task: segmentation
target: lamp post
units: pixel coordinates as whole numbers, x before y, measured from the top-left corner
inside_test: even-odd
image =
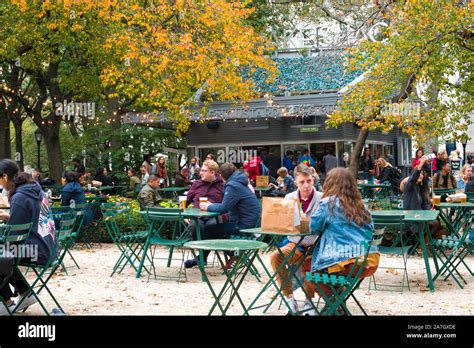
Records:
[[[42,141],[43,137],[42,131],[39,127],[34,133],[37,144],[37,165],[39,170],[41,170],[40,163],[40,145]]]
[[[463,164],[466,164],[466,151],[467,139],[463,139],[461,143],[462,143],[463,149]]]

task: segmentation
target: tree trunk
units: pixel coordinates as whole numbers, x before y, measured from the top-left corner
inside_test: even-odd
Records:
[[[41,129],[43,133],[45,145],[47,150],[48,159],[49,167],[49,178],[56,180],[59,184],[62,174],[63,170],[63,161],[60,141],[59,134],[60,122],[55,121],[53,125],[42,127]]]
[[[361,128],[358,137],[351,155],[350,164],[349,168],[356,179],[357,177],[359,166],[359,160],[369,132],[367,128]]]
[[[11,158],[11,154],[10,133],[10,128],[9,119],[6,112],[4,108],[1,108],[0,111],[0,159],[7,158]]]
[[[17,162],[19,166],[22,171],[24,170],[24,158],[23,154],[22,135],[22,128],[23,120],[20,120],[16,118],[12,118],[12,122],[14,126],[15,132],[15,151],[20,154],[20,160],[18,161]]]

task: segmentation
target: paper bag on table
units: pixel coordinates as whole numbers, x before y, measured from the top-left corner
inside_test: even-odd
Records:
[[[256,176],[256,187],[267,187],[269,184],[269,176]]]
[[[261,227],[262,231],[282,233],[283,234],[300,234],[301,221],[300,210],[298,203],[298,200],[293,200],[281,198],[265,197],[262,200],[262,220]]]

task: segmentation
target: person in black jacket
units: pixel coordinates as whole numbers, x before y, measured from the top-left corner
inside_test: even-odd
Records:
[[[55,235],[54,223],[49,217],[50,212],[47,198],[38,183],[34,181],[31,175],[20,171],[18,165],[13,161],[8,159],[0,160],[0,185],[6,188],[9,192],[10,208],[10,213],[0,210],[0,219],[6,220],[8,224],[15,225],[22,224],[33,223],[29,236],[24,245],[35,247],[34,248],[36,256],[31,257],[31,262],[42,265],[45,265],[51,257],[53,252]],[[27,308],[38,301],[29,292],[28,284],[23,279],[17,271],[14,271],[7,284],[0,289],[0,295],[3,301],[0,301],[0,315],[7,315],[17,306],[12,299],[14,295],[9,285],[10,283],[20,295],[19,297],[20,305],[16,310],[22,310]],[[0,276],[0,284],[4,281]]]
[[[364,153],[362,157],[360,159],[360,170],[363,171],[363,178],[366,180],[372,180],[375,173],[374,161],[373,161],[371,156],[370,155],[370,147],[369,149],[368,147],[364,149]]]
[[[396,169],[382,157],[378,158],[380,159],[377,159],[376,163],[379,168],[379,172],[380,172],[378,179],[379,179],[381,183],[388,182],[390,183],[392,191],[394,195],[398,195],[399,194],[399,190],[400,180],[399,180],[397,175],[396,174]]]
[[[422,169],[427,160],[425,156],[423,156],[420,161],[417,167],[415,167],[403,188],[402,202],[404,210],[430,210],[432,207],[430,196],[430,190],[428,182],[428,174]],[[443,230],[441,224],[437,221],[430,223],[430,232],[433,237],[442,235]],[[410,225],[409,227],[411,231],[416,232],[417,230],[416,225]]]
[[[408,179],[403,188],[402,200],[403,204],[403,209],[408,210],[430,210],[432,206],[431,203],[429,189],[428,178],[427,173],[422,170],[423,166],[426,161],[425,155],[423,156],[420,161],[417,167],[415,167]]]
[[[99,167],[96,171],[96,176],[95,174],[94,180],[102,182],[102,186],[113,186],[114,184],[113,179],[108,176],[108,174],[107,169],[103,167]]]
[[[74,167],[73,171],[82,175],[84,175],[86,170],[85,169],[84,165],[82,164],[78,158],[74,158],[72,161],[73,169]]]

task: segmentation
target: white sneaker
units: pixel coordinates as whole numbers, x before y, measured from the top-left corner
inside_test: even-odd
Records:
[[[27,296],[20,304],[21,299],[22,301],[23,296],[19,296],[17,302],[20,303],[18,307],[16,310],[19,311],[25,310],[30,306],[38,302],[36,298],[33,295],[29,294],[31,295],[27,295]]]
[[[290,297],[292,298],[288,298],[287,300],[289,308],[287,315],[296,315],[296,314],[298,311],[298,305],[294,297]]]
[[[316,310],[315,309],[313,304],[307,300],[305,300],[303,308],[303,315],[306,316],[316,316],[317,314]]]
[[[14,310],[16,306],[16,304],[15,302],[11,302],[13,303],[7,306],[2,302],[0,302],[0,316],[7,316],[11,315],[11,314]],[[7,308],[8,306],[8,310]]]

